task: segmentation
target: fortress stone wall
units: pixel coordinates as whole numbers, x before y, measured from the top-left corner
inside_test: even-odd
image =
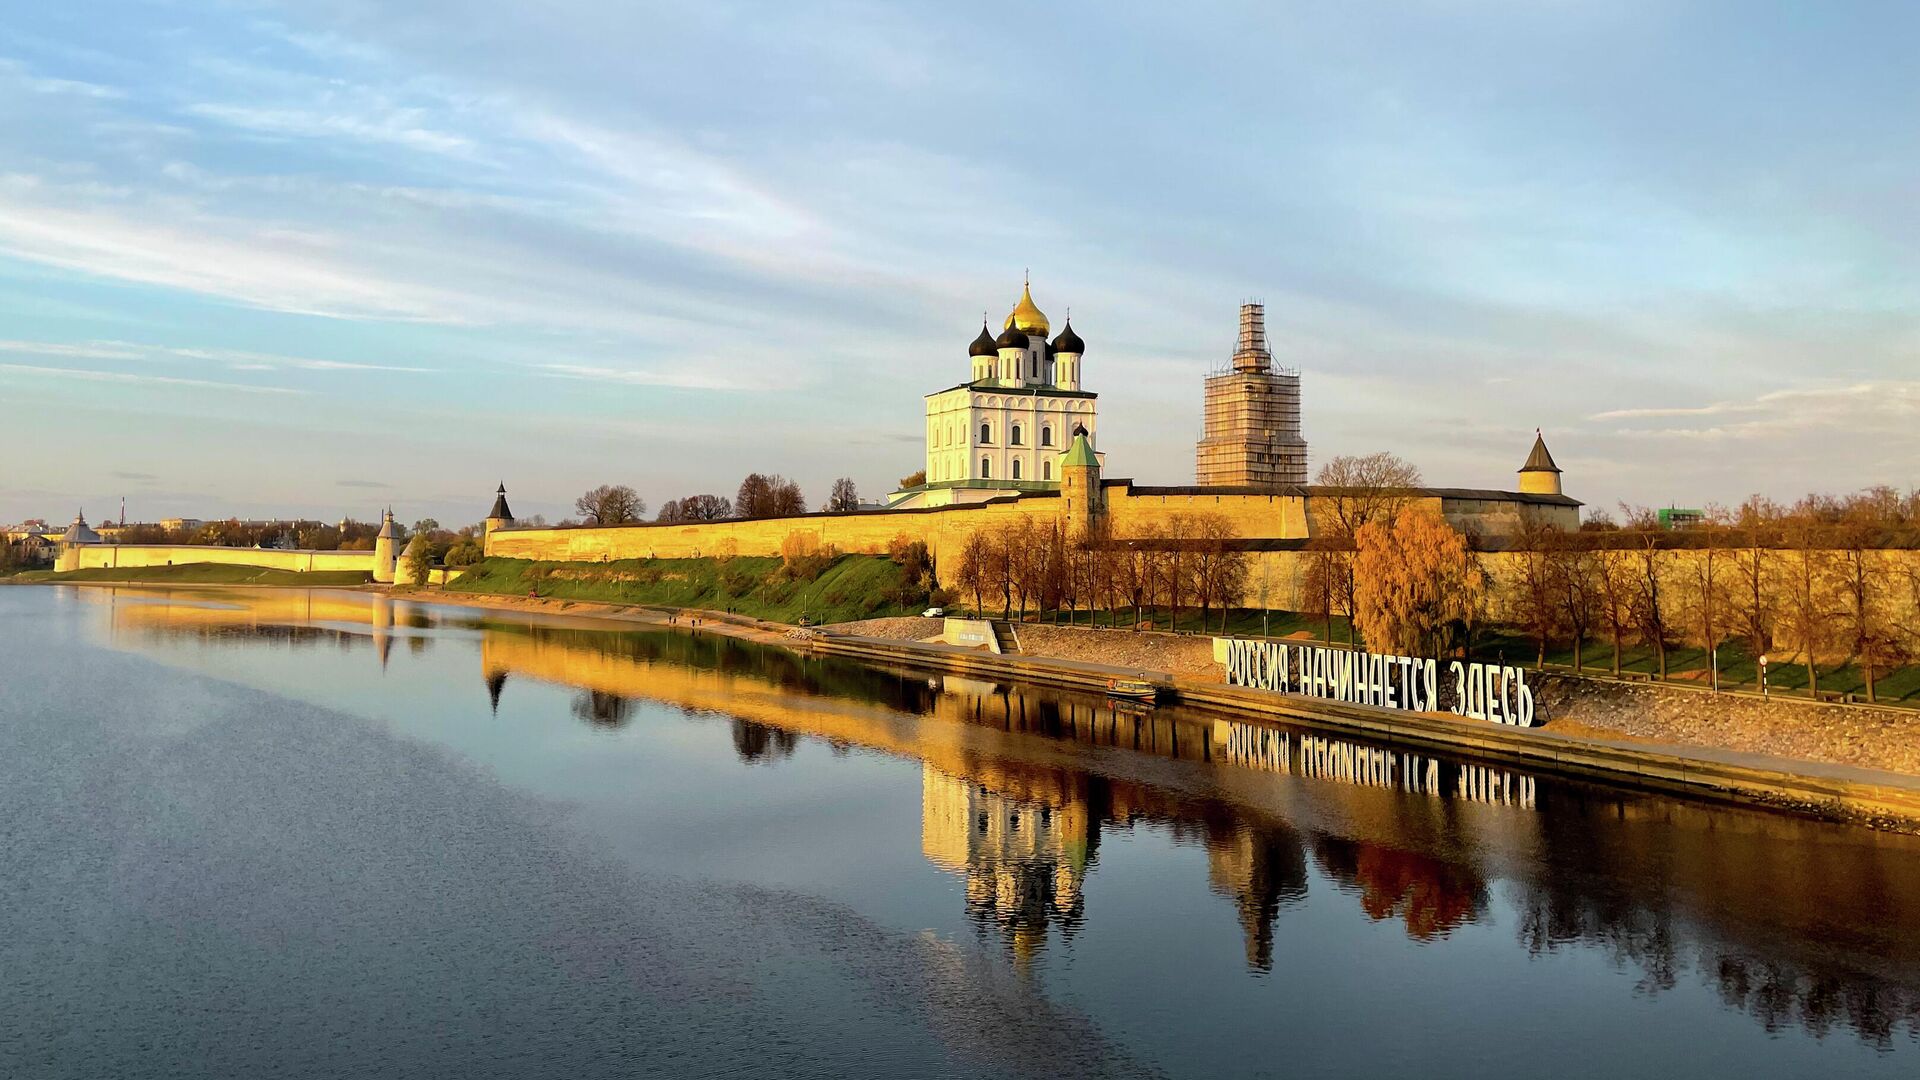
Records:
[[[84,569],[151,567],[208,563],[280,569],[296,572],[333,571],[357,571],[372,574],[375,569],[375,553],[371,551],[319,551],[246,548],[199,545],[124,545],[103,543],[66,546],[60,553],[56,568],[61,572]]]
[[[846,553],[884,553],[897,536],[925,542],[939,567],[948,568],[969,534],[1024,517],[1039,525],[1062,523],[1070,529],[1085,529],[1090,519],[1069,495],[1051,492],[1011,494],[983,502],[922,509],[810,514],[784,518],[604,527],[500,527],[487,535],[487,555],[542,561],[598,561],[726,555],[777,556],[784,538],[803,532]],[[1166,537],[1176,515],[1218,515],[1242,540],[1303,540],[1324,531],[1328,502],[1311,488],[1262,489],[1135,486],[1128,480],[1101,483],[1101,514],[1115,539]],[[1562,496],[1434,488],[1413,502],[1443,516],[1457,528],[1500,537],[1518,532],[1525,515],[1538,515],[1568,528],[1577,527],[1577,503]]]

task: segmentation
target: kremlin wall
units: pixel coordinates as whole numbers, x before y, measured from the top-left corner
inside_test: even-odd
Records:
[[[1208,397],[1210,436],[1199,453],[1205,484],[1161,488],[1103,476],[1105,453],[1098,444],[1097,395],[1084,387],[1088,343],[1069,325],[1049,342],[1050,323],[1025,287],[996,338],[985,327],[967,349],[970,379],[926,396],[927,480],[892,494],[886,509],[697,523],[651,523],[604,527],[518,527],[500,500],[488,520],[487,556],[544,561],[606,561],[651,558],[778,555],[785,539],[797,532],[844,553],[884,554],[899,537],[923,542],[945,578],[968,535],[1023,518],[1077,537],[1096,530],[1119,544],[1167,537],[1175,517],[1208,515],[1224,521],[1237,541],[1255,555],[1250,580],[1277,580],[1291,580],[1293,549],[1326,530],[1333,490],[1300,483],[1271,482],[1276,476],[1304,477],[1306,445],[1298,431],[1298,374],[1286,375],[1287,405],[1277,412],[1246,407],[1249,391]],[[1519,471],[1518,490],[1432,488],[1420,490],[1410,503],[1440,515],[1463,532],[1489,538],[1516,535],[1530,519],[1577,529],[1579,502],[1562,494],[1559,470],[1539,438]],[[1247,379],[1281,379],[1271,373],[1260,305],[1243,305],[1235,362]],[[1270,412],[1288,422],[1281,434],[1266,430]],[[1276,472],[1276,446],[1290,464]]]
[[[1275,479],[1305,476],[1306,443],[1299,433],[1299,375],[1272,371],[1260,305],[1242,306],[1232,394],[1210,389],[1206,399],[1208,436],[1196,452],[1202,483],[1190,486],[1148,486],[1105,477],[1095,394],[1083,385],[1088,345],[1070,324],[1049,341],[1050,323],[1025,287],[996,338],[985,329],[967,348],[968,380],[925,396],[927,481],[893,493],[884,509],[695,523],[641,523],[608,527],[518,526],[501,488],[485,523],[485,555],[534,561],[598,562],[652,558],[776,556],[794,533],[848,554],[883,554],[899,539],[924,542],[946,585],[968,536],[1022,520],[1075,537],[1096,532],[1116,543],[1152,543],[1170,535],[1175,518],[1205,515],[1223,523],[1250,559],[1248,604],[1285,606],[1304,542],[1326,532],[1338,490]],[[80,517],[61,539],[56,565],[59,571],[221,563],[300,571],[362,571],[381,584],[395,581],[399,544],[389,512],[373,551],[312,551],[108,543]],[[1423,488],[1408,501],[1471,535],[1492,539],[1515,535],[1531,520],[1577,529],[1580,503],[1561,492],[1561,472],[1538,437],[1518,473],[1517,490]],[[1277,405],[1253,400],[1277,394]]]

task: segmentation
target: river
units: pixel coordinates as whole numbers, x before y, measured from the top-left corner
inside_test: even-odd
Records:
[[[1179,1076],[1902,1076],[1920,1072],[1920,839],[1434,758],[1172,708],[1139,711],[1082,695],[872,668],[678,630],[414,603],[349,591],[15,587],[0,589],[0,1072],[20,1077]]]

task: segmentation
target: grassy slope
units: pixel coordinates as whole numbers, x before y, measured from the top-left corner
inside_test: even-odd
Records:
[[[208,563],[185,563],[172,566],[97,568],[58,573],[51,571],[30,571],[15,576],[14,580],[25,582],[123,582],[149,584],[240,584],[319,587],[362,584],[370,580],[369,573],[354,571],[332,571],[300,572],[240,565]]]
[[[813,581],[787,581],[780,573],[780,558],[739,557],[724,562],[711,558],[622,560],[597,563],[543,562],[498,558],[484,560],[446,587],[447,591],[523,596],[536,586],[541,596],[587,601],[725,610],[785,622],[845,621],[902,612],[893,597],[899,585],[900,571],[888,558],[843,554]]]

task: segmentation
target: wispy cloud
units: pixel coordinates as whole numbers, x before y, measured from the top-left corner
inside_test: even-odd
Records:
[[[214,363],[234,370],[255,371],[283,370],[397,372],[404,373],[429,373],[437,369],[424,367],[312,358],[232,349],[180,347],[111,340],[104,340],[75,343],[0,340],[0,352],[42,356],[116,360],[179,360]]]
[[[341,479],[336,481],[336,486],[359,489],[384,489],[391,488],[390,484],[376,481],[357,479]]]
[[[145,354],[140,349],[115,343],[65,343],[7,340],[0,340],[0,352],[29,355],[91,359],[122,360],[141,360]]]
[[[160,479],[157,475],[149,473],[133,471],[115,470],[111,474],[114,478],[138,481],[150,481]]]
[[[305,393],[298,389],[165,376],[108,371],[0,363],[0,373],[43,378],[74,380],[101,383],[120,383],[137,385],[168,386],[228,391],[253,394],[287,395]]]
[[[636,386],[725,391],[743,391],[773,389],[783,384],[783,380],[756,378],[745,372],[729,372],[713,366],[694,364],[683,370],[670,371],[625,369],[566,363],[536,364],[536,370],[548,377],[614,383]]]
[[[109,86],[78,80],[33,75],[26,65],[12,59],[0,59],[0,75],[10,78],[15,84],[32,93],[50,95],[64,95],[101,100],[125,98],[124,91]]]
[[[452,322],[464,321],[455,311],[466,305],[433,286],[386,279],[364,266],[343,262],[339,247],[318,236],[285,233],[262,235],[257,225],[197,217],[187,226],[161,224],[102,209],[73,210],[6,197],[8,185],[0,185],[0,253],[82,272],[235,299],[251,305],[285,312],[347,318]],[[16,176],[13,189],[42,187],[34,177],[21,184]]]
[[[1688,440],[1722,440],[1762,438],[1825,430],[1853,434],[1884,430],[1900,431],[1910,438],[1920,427],[1920,380],[1879,380],[1846,384],[1792,388],[1768,392],[1746,401],[1726,400],[1695,407],[1658,407],[1621,409],[1592,414],[1593,421],[1680,419],[1723,417],[1732,419],[1703,426],[1685,425],[1616,428],[1613,434],[1637,438],[1670,438]]]
[[[474,160],[478,157],[476,144],[469,138],[424,126],[425,111],[417,108],[389,108],[375,115],[209,103],[188,106],[186,113],[261,134],[305,138],[337,138],[394,145],[413,150]]]

